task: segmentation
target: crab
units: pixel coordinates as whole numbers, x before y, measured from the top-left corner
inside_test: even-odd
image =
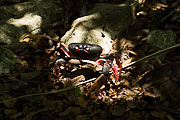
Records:
[[[102,85],[104,85],[107,81],[109,77],[113,72],[115,77],[115,82],[118,82],[121,72],[122,68],[122,64],[120,58],[117,54],[113,53],[114,54],[102,54],[102,52],[103,48],[101,46],[93,44],[83,43],[70,43],[67,48],[67,46],[61,42],[55,39],[54,39],[47,35],[41,35],[39,36],[35,35],[31,35],[27,38],[36,39],[38,40],[35,43],[36,48],[37,46],[42,49],[49,49],[53,48],[49,54],[43,59],[45,59],[50,56],[52,56],[55,52],[57,57],[54,61],[54,72],[58,78],[60,77],[61,73],[61,67],[66,64],[68,63],[69,64],[72,59],[74,59],[80,61],[78,64],[86,64],[84,63],[92,64],[94,67],[99,69],[98,71],[100,74],[94,82],[94,85],[90,88],[89,93],[93,92],[91,91],[96,91],[100,89]],[[114,62],[116,62],[117,65],[115,66]],[[26,37],[22,38],[24,39],[28,37]],[[66,67],[68,66],[63,66]]]
[[[61,70],[60,66],[66,64],[67,62],[68,64],[70,60],[75,59],[79,60],[80,62],[80,64],[87,63],[93,64],[95,67],[95,68],[99,67],[101,69],[97,71],[101,74],[100,75],[95,81],[94,84],[90,89],[88,93],[88,94],[94,92],[98,91],[107,81],[107,80],[112,73],[114,73],[116,83],[117,81],[118,83],[122,68],[122,64],[120,60],[120,57],[116,54],[102,54],[102,47],[98,45],[93,44],[81,43],[70,43],[67,48],[64,44],[63,45],[60,41],[57,45],[56,50],[60,52],[60,54],[59,59],[56,60],[54,65],[55,69],[56,76],[59,77],[61,72],[60,70]],[[115,66],[114,61],[116,62],[117,66],[117,67]]]

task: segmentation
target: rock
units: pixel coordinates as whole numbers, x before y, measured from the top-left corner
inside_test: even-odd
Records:
[[[0,43],[6,43],[10,44],[11,43],[18,42],[19,37],[24,33],[28,31],[30,31],[38,27],[44,26],[44,25],[58,21],[60,21],[62,17],[62,11],[61,4],[57,2],[53,2],[42,0],[31,0],[31,1],[4,6],[0,6],[0,11],[4,14],[1,14],[0,19],[0,30],[1,28],[0,35]],[[34,34],[39,32],[41,30],[36,30],[32,32],[34,33]]]
[[[16,59],[15,60],[16,56],[12,51],[8,49],[3,46],[0,46],[0,76],[2,74],[6,74],[10,72],[10,69],[15,67]]]
[[[4,25],[0,25],[0,30],[1,28],[0,35],[0,43],[7,43],[8,44],[18,42],[20,36],[24,33],[26,33],[24,32],[28,30],[25,29],[25,27],[18,28],[12,25],[8,24],[2,24]]]
[[[66,32],[66,33],[61,39],[61,41],[68,45],[68,44],[73,43],[87,43],[96,44],[102,46],[104,49],[105,47],[104,52],[107,53],[112,49],[112,45],[111,40],[113,39],[121,33],[125,31],[129,25],[133,23],[134,19],[133,15],[134,11],[133,12],[132,7],[129,3],[119,4],[112,4],[98,3],[88,12],[87,16],[81,17],[79,18],[74,21],[70,30]]]
[[[154,47],[156,47],[162,49],[169,47],[176,44],[176,34],[171,30],[154,30],[149,33],[147,42],[153,46]]]

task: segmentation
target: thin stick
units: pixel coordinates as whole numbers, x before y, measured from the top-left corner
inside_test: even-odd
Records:
[[[75,86],[72,86],[58,90],[48,92],[44,93],[38,93],[25,95],[17,97],[3,101],[0,102],[0,103],[9,102],[9,101],[23,98],[27,97],[36,96],[45,95],[49,94],[53,94],[66,91],[73,89]]]
[[[44,93],[29,94],[27,95],[21,96],[14,98],[8,100],[2,101],[0,103],[9,102],[9,101],[23,98],[27,97],[36,96],[45,95],[58,93],[70,90],[76,87],[86,83],[94,81],[96,78],[91,78],[93,79],[87,80],[84,82],[82,82],[74,86],[72,86],[58,90],[53,91]],[[178,47],[180,47],[180,43],[175,45],[162,50],[160,50],[154,53],[144,57],[136,61],[132,62],[129,64],[123,67],[123,69],[124,69],[131,66],[139,63],[143,61],[148,60],[152,58],[153,58],[158,55],[169,51],[174,49]]]
[[[60,89],[61,90],[56,90],[44,93],[38,93],[25,95],[10,99],[3,101],[0,102],[1,103],[8,102],[14,100],[21,99],[22,98],[36,96],[45,95],[58,93],[67,91],[72,89],[83,84],[94,81],[96,78],[92,78],[92,79],[87,80],[83,82],[79,82],[81,83],[74,85],[76,86],[72,86]]]
[[[151,54],[139,59],[136,61],[132,62],[129,64],[125,66],[123,66],[123,69],[127,68],[131,66],[139,63],[143,61],[145,61],[151,59],[160,54],[165,53],[178,47],[180,47],[180,43],[175,45],[174,45],[170,47],[166,48],[162,50],[160,50],[156,52]]]

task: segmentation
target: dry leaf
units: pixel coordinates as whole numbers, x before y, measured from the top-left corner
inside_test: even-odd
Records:
[[[131,63],[132,59],[133,58],[128,58],[130,59],[125,60],[122,65],[122,67],[123,67]]]
[[[5,104],[4,105],[8,108],[13,108],[17,101],[17,99],[13,99],[8,101],[3,103]],[[13,98],[11,97],[9,97],[9,99]]]
[[[28,37],[31,35],[26,33],[24,34],[20,37],[19,42],[30,42],[30,38]]]
[[[41,72],[39,71],[35,71],[33,72],[25,73],[21,73],[20,76],[21,79],[24,80],[30,80],[34,78],[35,78],[41,74]]]
[[[83,98],[85,97],[79,96],[77,97],[76,98],[79,104],[82,108],[87,108],[88,102],[88,101]]]

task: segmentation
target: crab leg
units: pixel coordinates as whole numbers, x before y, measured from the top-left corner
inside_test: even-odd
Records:
[[[116,84],[119,80],[119,76],[120,76],[117,69],[113,63],[112,68],[112,69],[115,75],[116,81],[115,80]]]
[[[112,69],[115,75],[116,79],[116,84],[119,80],[119,76],[121,75],[122,68],[122,64],[119,58],[118,59],[118,55],[115,59],[117,64],[119,68],[119,73],[118,71],[114,64],[112,65]]]

